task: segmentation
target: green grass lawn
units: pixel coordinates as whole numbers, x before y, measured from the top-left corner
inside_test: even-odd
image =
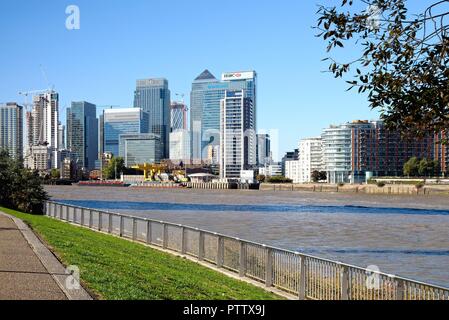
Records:
[[[75,226],[43,216],[34,216],[0,207],[0,210],[23,220],[39,234],[66,265],[77,265],[80,269],[82,282],[101,299],[112,300],[131,299],[196,300],[260,300],[279,299],[279,297],[255,286],[233,279],[188,260],[158,251],[147,247],[143,245]]]

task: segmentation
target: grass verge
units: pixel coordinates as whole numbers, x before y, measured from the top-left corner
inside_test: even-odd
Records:
[[[25,221],[51,248],[55,252],[65,265],[75,265],[80,268],[81,279],[85,285],[101,299],[112,300],[253,300],[264,300],[281,299],[278,296],[244,282],[233,279],[188,260],[158,251],[147,247],[143,245],[75,226],[43,216],[35,216],[0,207],[0,210]]]

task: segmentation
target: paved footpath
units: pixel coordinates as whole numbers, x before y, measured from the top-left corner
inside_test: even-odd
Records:
[[[29,228],[21,220],[11,217],[0,212],[0,300],[90,300],[91,298],[83,288],[72,290],[67,290],[65,284],[68,276],[65,272],[65,269],[52,253],[48,250]]]

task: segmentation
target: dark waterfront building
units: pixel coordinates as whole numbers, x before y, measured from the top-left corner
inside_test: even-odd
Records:
[[[144,112],[148,113],[149,125],[149,133],[160,135],[163,146],[163,153],[162,155],[164,159],[169,159],[169,138],[171,122],[170,121],[170,113],[171,111],[170,104],[171,95],[168,86],[168,81],[163,78],[158,79],[151,79],[137,80],[134,101],[134,107],[142,109]]]
[[[98,121],[96,117],[96,105],[83,101],[81,102],[72,102],[71,107],[67,109],[67,148],[72,152],[74,160],[75,158],[78,166],[87,170],[91,170],[95,169],[95,163],[98,158]]]

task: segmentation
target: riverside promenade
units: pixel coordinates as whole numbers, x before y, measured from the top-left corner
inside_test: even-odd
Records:
[[[65,285],[68,275],[62,265],[56,258],[24,223],[20,220],[9,216],[0,211],[0,300],[90,300],[91,298],[83,288],[72,290],[65,289]]]

